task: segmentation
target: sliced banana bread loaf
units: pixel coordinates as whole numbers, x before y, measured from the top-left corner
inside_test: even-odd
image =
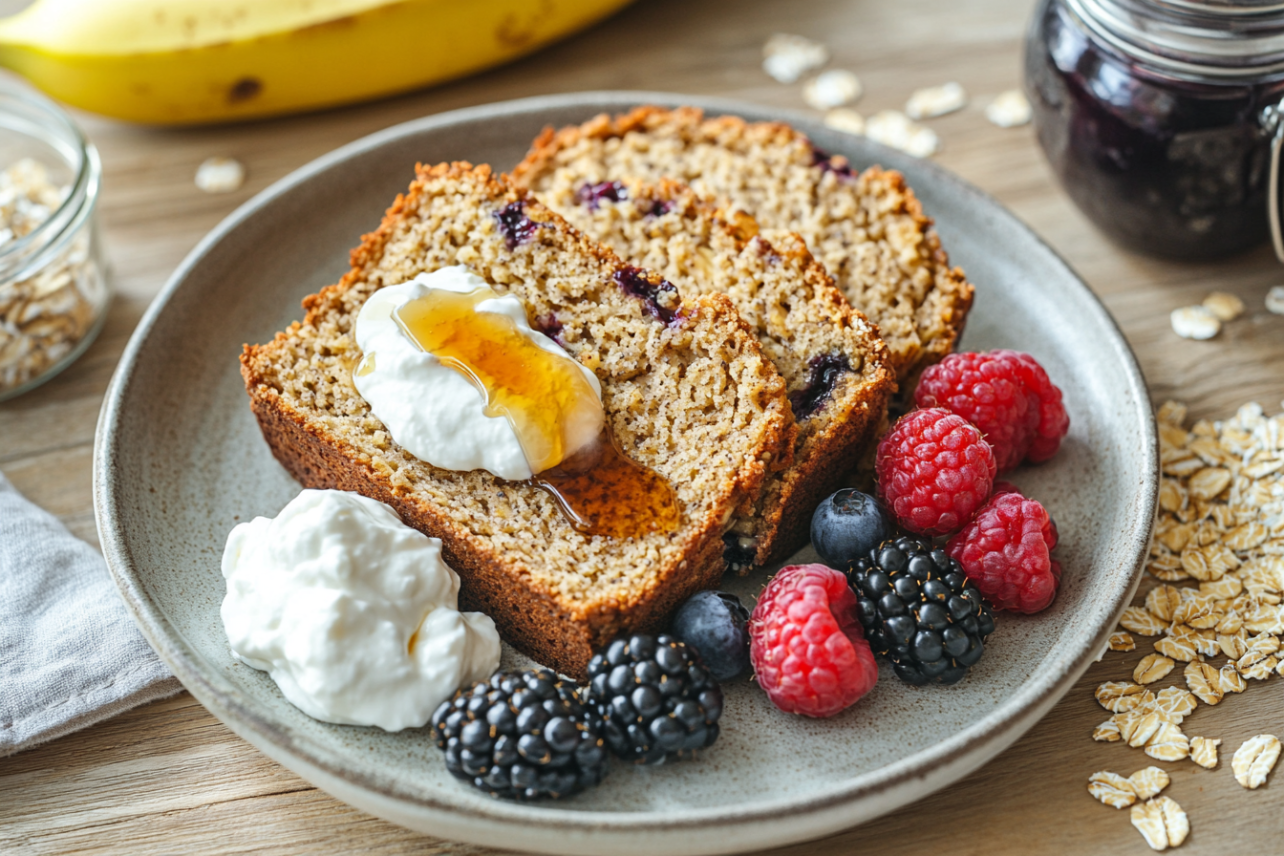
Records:
[[[407,523],[444,542],[445,555],[462,579],[461,603],[492,616],[504,638],[542,663],[581,679],[593,652],[620,632],[655,628],[677,604],[698,589],[715,586],[722,571],[723,536],[739,509],[756,502],[769,469],[790,463],[795,430],[783,381],[726,296],[708,295],[684,298],[660,277],[625,264],[609,250],[581,235],[555,214],[484,167],[458,163],[419,169],[416,180],[352,256],[352,269],[341,282],[305,299],[306,317],[265,345],[247,346],[240,361],[254,412],[275,455],[304,486],[355,490],[393,506]],[[364,301],[376,290],[455,263],[465,265],[503,294],[514,294],[527,306],[528,316],[601,380],[604,411],[621,449],[671,482],[681,505],[682,521],[677,531],[625,540],[583,535],[569,525],[549,495],[526,483],[500,480],[483,471],[458,472],[434,468],[401,449],[358,394],[350,377],[361,356],[353,336],[353,323]]]
[[[853,469],[881,419],[896,385],[886,346],[861,312],[853,310],[799,236],[783,232],[770,242],[760,235],[755,220],[744,212],[721,210],[685,185],[666,180],[653,185],[635,178],[591,184],[554,186],[540,199],[585,233],[611,247],[619,256],[672,282],[684,295],[726,293],[757,337],[761,349],[785,378],[798,430],[792,467],[769,475],[762,497],[752,507],[737,509],[737,520],[726,535],[728,564],[737,570],[783,558],[807,543],[812,512],[819,501],[841,485],[845,473]]]
[[[687,183],[702,194],[716,197],[751,214],[772,241],[777,229],[798,232],[850,302],[873,321],[889,348],[899,380],[913,382],[922,369],[950,353],[962,330],[974,291],[959,269],[952,267],[922,207],[899,173],[873,167],[856,176],[842,157],[831,157],[816,149],[805,135],[782,123],[748,123],[734,116],[706,119],[699,109],[642,107],[614,119],[603,114],[578,127],[544,131],[512,177],[539,195],[555,199],[569,189],[630,176],[653,180],[670,178]]]

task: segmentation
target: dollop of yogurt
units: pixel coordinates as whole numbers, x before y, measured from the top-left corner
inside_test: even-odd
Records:
[[[228,589],[220,611],[234,657],[249,666],[268,672],[288,700],[310,716],[331,723],[378,726],[389,731],[426,725],[436,707],[462,686],[486,679],[499,667],[500,641],[492,619],[480,613],[461,613],[457,607],[459,576],[441,559],[441,542],[406,526],[389,506],[352,492],[303,489],[275,518],[259,517],[236,526],[229,534],[221,566]]]
[[[392,313],[407,303],[425,296],[434,288],[465,294],[488,286],[486,281],[462,266],[451,266],[418,276],[406,283],[385,287],[374,293],[361,308],[355,324],[355,338],[365,357],[352,376],[355,386],[396,442],[419,459],[441,468],[464,471],[481,468],[500,478],[514,481],[529,479],[534,474],[512,425],[504,416],[487,416],[485,397],[463,374],[422,349],[397,325]],[[530,327],[522,302],[510,295],[478,302],[476,311],[509,315],[521,333],[542,348],[567,360],[572,358],[553,340]],[[570,450],[597,440],[601,418],[582,429],[582,438]],[[592,371],[576,362],[601,402],[601,386]]]

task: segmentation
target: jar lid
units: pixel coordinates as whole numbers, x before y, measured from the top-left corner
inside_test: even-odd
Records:
[[[1095,35],[1125,54],[1186,77],[1246,80],[1284,72],[1284,0],[1066,0],[1067,5]]]

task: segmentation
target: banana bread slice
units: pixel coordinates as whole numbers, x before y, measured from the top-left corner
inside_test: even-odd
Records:
[[[669,283],[624,262],[486,167],[457,163],[418,169],[416,180],[352,256],[352,269],[339,283],[305,299],[306,317],[264,345],[246,346],[240,361],[253,411],[274,454],[304,486],[353,490],[389,504],[412,526],[443,541],[445,556],[461,577],[461,604],[492,616],[505,639],[540,662],[581,679],[593,652],[621,632],[656,628],[681,601],[699,589],[715,586],[723,570],[722,537],[738,509],[756,502],[769,470],[790,464],[795,430],[783,381],[725,295],[682,298]],[[502,481],[481,470],[458,472],[435,468],[401,449],[358,394],[350,377],[361,356],[353,335],[354,320],[364,301],[376,290],[455,263],[465,265],[497,290],[523,300],[532,323],[553,336],[601,381],[605,414],[622,450],[669,480],[683,509],[677,531],[624,540],[584,535],[569,526],[550,495],[526,483]]]
[[[757,337],[761,349],[785,378],[798,429],[792,467],[769,474],[762,497],[752,507],[737,509],[737,519],[725,537],[727,562],[734,571],[784,558],[808,542],[811,514],[820,500],[841,485],[845,473],[854,468],[882,418],[896,384],[886,346],[863,314],[852,308],[797,234],[781,233],[769,242],[759,234],[756,220],[741,211],[723,210],[685,185],[667,179],[654,185],[635,178],[592,184],[558,185],[539,199],[587,235],[611,247],[619,256],[674,283],[683,294],[726,293]]]
[[[922,369],[950,353],[961,333],[974,291],[959,268],[953,268],[920,204],[899,173],[873,167],[856,176],[842,156],[831,157],[815,148],[806,136],[783,123],[750,123],[732,116],[705,119],[700,109],[643,107],[615,118],[603,114],[580,126],[542,132],[512,178],[541,196],[556,198],[568,189],[631,176],[651,180],[670,178],[687,183],[699,193],[718,198],[753,215],[771,241],[778,230],[798,232],[850,302],[875,323],[888,346],[901,387],[910,390]]]

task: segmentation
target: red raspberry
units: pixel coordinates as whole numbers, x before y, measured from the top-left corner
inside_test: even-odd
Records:
[[[1058,451],[1061,440],[1068,432],[1069,418],[1062,400],[1062,392],[1050,379],[1043,367],[1030,355],[1017,353],[1021,365],[1020,374],[1028,391],[1039,399],[1039,421],[1037,429],[1025,458],[1032,463],[1039,463],[1050,459]]]
[[[784,711],[814,717],[830,717],[853,704],[876,685],[878,674],[875,659],[859,623],[856,598],[843,574],[822,564],[786,566],[771,580],[760,597],[749,621],[751,658],[758,683],[777,707]]]
[[[1055,453],[1068,428],[1068,419],[1061,401],[1061,391],[1051,382],[1043,368],[1030,355],[1010,350],[999,349],[986,353],[959,353],[950,355],[924,372],[915,393],[915,402],[920,407],[941,407],[967,419],[977,426],[994,449],[998,471],[1014,469],[1024,458],[1036,462],[1047,460]]]
[[[958,530],[989,497],[996,470],[994,454],[978,429],[961,417],[939,408],[913,411],[900,419],[878,446],[875,465],[879,491],[901,526],[915,533],[931,536],[947,535]]]
[[[1039,502],[1024,497],[1014,490],[998,493],[981,509],[970,523],[947,544],[946,552],[960,563],[966,574],[985,598],[995,607],[1028,614],[1043,610],[1053,601],[1061,575],[1060,564],[1049,556],[1057,541],[1056,529],[1045,509]]]

